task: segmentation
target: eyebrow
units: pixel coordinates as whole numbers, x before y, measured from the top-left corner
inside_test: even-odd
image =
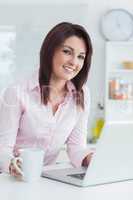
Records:
[[[73,52],[74,50],[71,46],[67,45],[63,45],[61,46],[66,47],[72,50]],[[80,54],[85,54],[83,55],[87,54],[84,52],[80,52]]]

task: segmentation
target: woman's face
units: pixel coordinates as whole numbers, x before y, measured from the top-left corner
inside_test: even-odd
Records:
[[[64,42],[55,52],[53,58],[52,79],[53,78],[57,80],[63,80],[65,81],[73,79],[79,72],[82,68],[84,63],[86,52],[86,47],[85,43],[83,39],[76,36],[72,36],[68,38],[64,41]]]

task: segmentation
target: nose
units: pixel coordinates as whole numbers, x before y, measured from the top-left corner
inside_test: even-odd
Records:
[[[78,60],[76,56],[72,56],[70,60],[70,64],[74,66],[78,65]]]

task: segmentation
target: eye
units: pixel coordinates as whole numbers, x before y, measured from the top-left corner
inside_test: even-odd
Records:
[[[85,58],[85,56],[81,55],[79,55],[78,58],[82,60],[86,59]]]
[[[67,49],[63,49],[63,52],[68,55],[71,55],[71,51]]]

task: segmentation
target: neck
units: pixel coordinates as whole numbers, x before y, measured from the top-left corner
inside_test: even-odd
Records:
[[[66,81],[60,80],[51,79],[50,82],[50,89],[49,100],[52,104],[53,105],[59,104],[61,101],[62,103],[62,101],[66,95]]]
[[[50,81],[50,90],[54,91],[60,94],[61,93],[65,91],[66,90],[65,85],[66,87],[66,81],[62,80],[58,80],[52,79]]]

